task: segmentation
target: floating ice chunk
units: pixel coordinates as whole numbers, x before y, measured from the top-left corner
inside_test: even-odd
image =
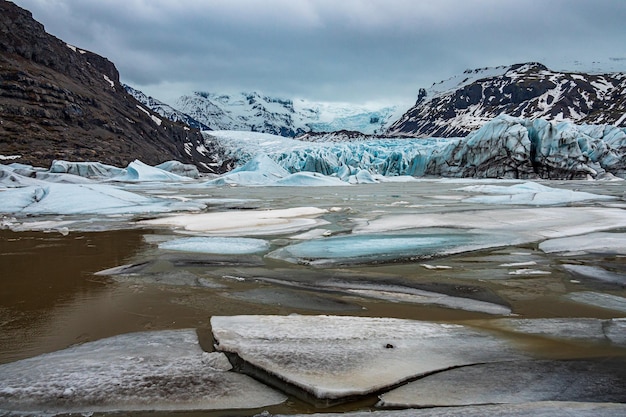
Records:
[[[97,162],[71,162],[60,160],[56,160],[52,162],[49,172],[54,173],[65,173],[88,178],[110,178],[124,173],[124,169],[109,165],[104,164]]]
[[[490,209],[473,211],[432,213],[393,215],[382,216],[354,228],[353,233],[382,233],[392,231],[432,227],[441,227],[473,229],[478,233],[497,231],[509,235],[508,245],[527,243],[550,238],[557,238],[626,227],[626,217],[622,209],[593,207],[545,207],[538,213],[536,209],[525,208],[513,209]]]
[[[337,178],[311,172],[299,172],[297,173],[291,174],[274,182],[272,185],[281,186],[345,186],[349,184]]]
[[[177,210],[197,210],[205,206],[194,202],[182,203],[170,200],[146,197],[104,184],[69,184],[45,183],[41,185],[1,190],[0,213],[44,214],[85,214],[89,213],[108,214],[123,214],[165,212]]]
[[[241,238],[217,237],[191,237],[187,238],[176,239],[158,244],[159,248],[168,250],[203,253],[226,254],[249,254],[263,252],[269,249],[269,243],[263,239]]]
[[[496,361],[519,359],[525,358],[509,341],[497,338],[490,333],[459,325],[433,323],[399,319],[335,316],[254,316],[212,317],[211,322],[218,349],[222,351],[235,353],[243,360],[321,399],[334,399],[370,393],[419,375],[455,366]]]
[[[522,268],[524,269],[518,269],[514,271],[511,271],[507,274],[512,275],[548,275],[552,273],[549,271],[540,270],[527,268]]]
[[[435,292],[406,287],[394,286],[361,286],[361,289],[357,284],[356,288],[345,288],[348,293],[366,297],[381,299],[394,302],[400,302],[420,304],[435,305],[443,307],[493,314],[506,315],[511,314],[511,309],[506,306],[478,300],[467,298],[457,297]]]
[[[304,263],[318,265],[338,263],[343,264],[374,262],[387,262],[402,259],[412,259],[425,258],[430,256],[454,253],[475,248],[480,240],[480,236],[469,233],[438,232],[407,235],[379,234],[366,235],[364,234],[333,237],[302,242],[282,248],[270,253],[269,257],[295,263]]]
[[[123,172],[112,178],[117,181],[130,182],[150,181],[148,182],[180,182],[189,181],[190,178],[172,173],[155,167],[150,166],[138,160],[135,160],[129,164]]]
[[[605,233],[599,232],[579,236],[575,236],[548,240],[539,244],[539,249],[547,253],[553,253],[582,252],[602,254],[611,254],[626,255],[626,233]]]
[[[603,200],[614,199],[616,197],[548,187],[534,182],[527,182],[510,186],[488,185],[474,185],[461,188],[457,190],[476,193],[491,194],[496,195],[478,196],[470,197],[463,200],[465,202],[491,204],[516,204],[541,205],[555,205],[590,200]]]
[[[600,267],[583,265],[564,264],[561,267],[569,272],[589,278],[602,281],[626,285],[626,274],[608,271]]]
[[[205,185],[211,185],[215,186],[228,185],[255,186],[260,185],[270,185],[274,183],[279,179],[287,177],[290,173],[264,154],[259,154],[242,166],[235,169],[213,180],[205,182]]]
[[[169,226],[186,230],[192,232],[201,232],[216,235],[256,235],[289,233],[312,228],[329,223],[324,220],[316,218],[327,210],[310,207],[297,207],[288,209],[251,211],[234,211],[210,213],[179,215],[144,221],[140,223],[147,225],[162,226]]]
[[[568,299],[579,303],[586,304],[610,310],[620,311],[626,313],[626,298],[610,294],[606,294],[589,291],[584,291],[578,292],[571,293],[565,296]]]
[[[82,345],[0,366],[0,409],[10,411],[67,413],[148,410],[170,410],[254,408],[280,403],[286,399],[284,395],[276,392],[244,375],[228,372],[230,365],[222,353],[205,353],[200,347],[194,330],[172,330],[128,334],[88,343]]]
[[[191,164],[185,164],[175,160],[170,161],[166,161],[154,167],[180,176],[192,178],[196,179],[199,178],[200,174],[197,167]]]
[[[488,321],[488,326],[498,328],[510,332],[515,332],[559,340],[578,341],[586,343],[595,342],[604,344],[610,342],[618,346],[626,347],[626,319],[614,319],[604,320],[592,318],[565,318],[543,319],[522,319],[505,318]]]
[[[562,360],[516,361],[473,365],[444,371],[410,383],[380,396],[379,407],[423,407],[454,406],[509,403],[521,403],[539,401],[626,402],[626,361],[622,359],[603,359],[601,360]]]

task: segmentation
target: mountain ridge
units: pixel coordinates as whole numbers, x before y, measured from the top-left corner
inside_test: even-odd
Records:
[[[398,120],[391,125],[386,133],[393,136],[430,137],[446,137],[465,136],[501,114],[532,119],[540,118],[556,121],[569,121],[580,124],[600,124],[626,126],[626,73],[596,74],[552,71],[540,63],[531,62],[522,64],[467,70],[462,74],[434,84],[428,89],[419,89],[417,102]]]
[[[214,165],[214,151],[204,148],[204,140],[199,130],[163,118],[137,101],[125,91],[119,80],[119,74],[114,64],[104,57],[68,44],[46,32],[42,24],[33,19],[32,13],[8,1],[0,0],[0,154],[16,162],[44,166],[49,165],[56,159],[79,161],[97,161],[122,167],[137,158],[154,165],[172,159],[197,165],[202,171],[217,172],[222,168]]]

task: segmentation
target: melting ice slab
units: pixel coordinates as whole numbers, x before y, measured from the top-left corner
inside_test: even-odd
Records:
[[[454,366],[495,361],[519,359],[526,357],[508,341],[497,338],[489,333],[461,325],[443,324],[400,319],[332,316],[251,316],[213,317],[211,321],[214,334],[219,350],[236,354],[246,362],[321,399],[330,400],[374,392],[412,377]]]
[[[246,376],[229,372],[230,364],[223,354],[202,352],[194,330],[175,330],[169,331],[135,333],[109,338],[0,366],[0,411],[45,412],[63,413],[103,411],[218,409],[242,408],[256,408],[283,402],[286,398],[282,395]]]
[[[517,361],[483,364],[458,368],[431,375],[393,390],[380,396],[380,407],[415,407],[452,406],[505,403],[521,403],[535,401],[578,401],[601,402],[626,402],[626,361],[622,359],[603,359],[602,360],[528,361]]]
[[[279,234],[304,230],[329,223],[316,217],[326,212],[326,210],[310,207],[299,207],[290,209],[272,210],[246,211],[235,211],[179,215],[144,221],[143,224],[169,226],[183,229],[192,232],[201,232],[216,235],[250,235]]]
[[[162,249],[177,251],[202,253],[225,254],[251,254],[266,251],[269,247],[269,243],[263,239],[241,238],[215,237],[190,237],[186,238],[177,239],[161,243],[157,246]]]

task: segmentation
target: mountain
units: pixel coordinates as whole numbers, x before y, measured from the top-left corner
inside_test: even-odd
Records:
[[[182,123],[173,122],[156,114],[127,93],[119,82],[119,74],[113,63],[94,53],[74,47],[45,32],[44,26],[33,19],[32,14],[8,1],[0,0],[0,157],[18,162],[48,167],[53,160],[96,161],[123,167],[136,158],[153,165],[169,160],[193,163],[205,171],[219,171],[222,167],[214,165],[214,150],[206,149],[201,132]]]
[[[143,92],[132,87],[126,84],[122,84],[125,90],[138,101],[156,113],[163,117],[175,122],[181,122],[193,128],[201,130],[211,130],[208,126],[200,122],[188,115],[175,109],[171,106],[143,93]]]
[[[594,74],[552,71],[538,62],[499,67],[468,70],[462,74],[436,84],[427,89],[419,89],[417,103],[388,129],[387,134],[420,137],[446,137],[465,136],[500,114],[531,119],[540,118],[551,121],[569,121],[580,124],[600,124],[626,126],[626,73]]]
[[[174,103],[173,107],[210,127],[213,130],[228,130],[251,131],[274,134],[287,137],[294,137],[309,132],[332,132],[342,130],[355,131],[367,134],[382,133],[392,121],[399,117],[397,107],[389,107],[371,108],[340,103],[318,103],[300,99],[293,99],[267,96],[254,92],[228,95],[203,92],[196,92],[191,95],[182,96]]]

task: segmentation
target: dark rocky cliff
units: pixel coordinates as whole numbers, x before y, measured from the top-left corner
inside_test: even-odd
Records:
[[[77,161],[98,161],[123,167],[136,158],[148,164],[156,164],[173,159],[197,165],[203,171],[220,172],[222,167],[213,165],[215,150],[205,148],[202,133],[182,123],[171,122],[148,109],[127,93],[120,83],[117,69],[109,60],[94,53],[74,47],[45,32],[44,26],[34,20],[31,13],[8,1],[0,0],[0,155],[22,155],[15,161],[47,167],[54,159]]]

